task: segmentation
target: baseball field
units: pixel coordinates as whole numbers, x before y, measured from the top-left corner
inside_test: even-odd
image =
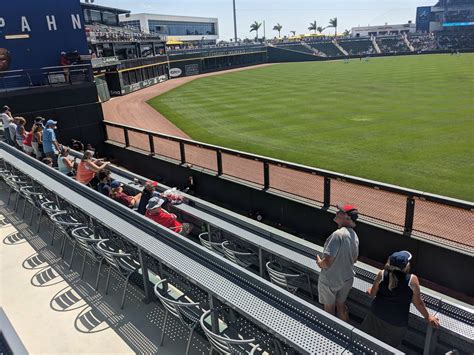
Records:
[[[352,60],[348,65],[341,61],[282,64],[198,79],[150,100],[149,104],[165,116],[180,129],[196,140],[289,161],[466,200],[474,201],[474,54],[464,54],[458,57],[449,55],[430,55],[380,58],[367,61]]]

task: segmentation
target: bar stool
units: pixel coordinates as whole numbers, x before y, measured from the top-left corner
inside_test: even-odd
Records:
[[[100,253],[104,256],[104,259],[109,266],[108,274],[106,284],[105,293],[107,296],[108,291],[110,275],[112,268],[117,271],[119,275],[125,278],[125,284],[122,296],[121,309],[123,309],[125,298],[126,291],[128,286],[130,277],[141,270],[140,264],[131,257],[131,254],[113,250],[109,246],[105,245],[108,240],[104,239],[97,243],[97,248]]]
[[[80,276],[81,280],[84,274],[86,258],[89,257],[94,263],[98,263],[98,268],[96,278],[95,287],[93,288],[97,289],[98,284],[100,275],[100,272],[104,256],[97,247],[97,243],[103,240],[94,232],[94,231],[91,227],[85,226],[72,229],[71,234],[75,241],[72,252],[70,262],[70,268],[72,268],[72,264],[75,256],[76,244],[83,252],[83,258]]]
[[[280,265],[275,262],[267,262],[266,267],[271,282],[285,289],[290,293],[295,294],[301,286],[301,282],[298,283],[298,280],[305,278],[308,284],[312,300],[314,300],[310,279],[308,274],[292,272],[291,270],[285,269]]]
[[[185,354],[188,355],[192,339],[196,326],[198,326],[200,318],[203,312],[200,308],[200,304],[192,302],[184,302],[187,298],[185,294],[176,299],[170,297],[170,291],[168,283],[168,280],[164,279],[155,285],[154,290],[155,294],[162,304],[165,310],[165,315],[163,323],[161,339],[160,340],[160,346],[162,346],[164,341],[166,325],[169,313],[180,321],[185,326],[189,329],[190,333],[188,338],[186,350]]]
[[[216,252],[220,254],[224,254],[223,247],[222,249],[222,244],[224,241],[220,235],[213,233],[205,232],[198,235],[201,244],[208,249],[212,251]]]
[[[229,328],[224,324],[222,328],[214,331],[208,328],[212,323],[212,319],[207,319],[213,316],[217,317],[217,313],[221,311],[220,309],[215,309],[213,310],[209,310],[202,314],[200,320],[200,324],[211,346],[209,354],[211,355],[215,349],[220,354],[226,355],[231,354],[248,354],[252,355],[264,353],[259,349],[260,344],[256,344],[256,338],[246,339],[242,339],[237,332],[232,332],[235,334],[230,334]],[[218,328],[221,328],[219,325],[218,323]]]
[[[250,250],[235,243],[235,242],[226,241],[221,244],[224,252],[225,257],[235,263],[245,268],[248,268],[256,263],[257,257],[255,253]]]
[[[62,233],[63,237],[60,252],[61,257],[64,257],[67,241],[68,240],[72,242],[74,239],[70,236],[70,231],[74,228],[85,225],[78,220],[78,219],[71,215],[70,211],[63,211],[58,212],[51,215],[50,218],[58,230],[59,229]],[[51,245],[53,245],[56,232],[54,228],[53,233],[51,240]]]

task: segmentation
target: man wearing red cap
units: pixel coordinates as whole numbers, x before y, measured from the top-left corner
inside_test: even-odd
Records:
[[[352,287],[354,279],[354,273],[353,266],[358,259],[359,251],[359,239],[353,228],[358,217],[358,211],[353,205],[346,205],[339,209],[334,220],[338,225],[338,229],[327,239],[324,248],[324,255],[322,259],[317,255],[317,263],[321,270],[318,282],[318,286],[319,302],[323,304],[324,308],[327,312],[337,316],[344,321],[349,321],[349,316],[345,302]]]

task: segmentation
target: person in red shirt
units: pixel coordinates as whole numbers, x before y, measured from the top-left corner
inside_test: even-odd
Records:
[[[120,203],[130,208],[137,208],[140,202],[141,196],[143,194],[139,193],[135,196],[131,196],[127,194],[123,191],[123,184],[119,181],[115,180],[110,184],[111,190],[110,197]]]
[[[161,207],[165,201],[157,197],[152,197],[149,201],[146,207],[146,211],[145,216],[151,219],[157,223],[178,233],[184,236],[188,236],[192,229],[192,226],[188,223],[181,223],[177,220],[177,216],[168,212]]]

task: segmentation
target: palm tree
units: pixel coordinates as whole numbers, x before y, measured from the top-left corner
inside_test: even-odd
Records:
[[[278,31],[278,36],[280,39],[280,34],[283,27],[281,24],[277,23],[273,28],[274,31]]]
[[[346,29],[343,34],[344,37],[349,37],[350,35],[350,31]]]
[[[251,24],[250,28],[250,32],[251,32],[255,31],[256,33],[256,38],[258,42],[258,32],[262,24],[263,23],[259,23],[256,21],[252,24]]]
[[[310,26],[308,28],[309,31],[314,31],[315,35],[317,30],[318,29],[316,20],[315,22],[314,20],[314,22],[310,23]]]
[[[338,21],[336,16],[335,18],[331,19],[330,19],[329,23],[329,27],[331,27],[335,28],[335,36],[337,36],[337,31]]]
[[[291,32],[294,37],[296,35],[296,31],[290,31],[290,34]]]
[[[318,25],[317,30],[321,35],[322,33],[325,29],[324,27],[319,26]]]

